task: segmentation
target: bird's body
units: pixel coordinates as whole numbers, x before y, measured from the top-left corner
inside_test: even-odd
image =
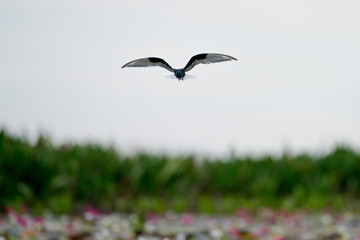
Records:
[[[185,76],[185,70],[183,69],[174,69],[174,74],[176,78],[180,80],[181,79],[182,81]]]
[[[226,61],[237,60],[237,59],[228,55],[221,54],[207,53],[203,53],[194,56],[191,58],[184,68],[178,69],[173,69],[167,62],[160,58],[155,57],[151,57],[139,59],[130,62],[121,67],[123,68],[126,67],[143,67],[158,66],[164,68],[173,73],[178,80],[183,80],[186,74],[184,73],[189,71],[195,66],[202,63],[203,64],[207,64]]]

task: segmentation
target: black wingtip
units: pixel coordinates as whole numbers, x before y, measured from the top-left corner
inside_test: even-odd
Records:
[[[221,54],[223,55],[230,58],[232,60],[238,61],[239,60],[234,57],[229,55]]]
[[[131,63],[133,63],[131,62],[133,61],[129,62],[123,65],[121,68],[125,68],[126,67]]]

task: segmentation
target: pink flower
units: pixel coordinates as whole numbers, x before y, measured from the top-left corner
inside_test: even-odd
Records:
[[[75,227],[73,223],[70,223],[66,225],[66,231],[69,233],[73,233],[75,231]]]
[[[155,223],[159,220],[159,216],[153,213],[151,213],[147,214],[147,217],[146,217],[148,221]]]
[[[182,223],[185,225],[192,225],[194,221],[194,219],[192,215],[190,214],[184,214],[182,217]]]
[[[33,219],[34,224],[38,226],[42,226],[44,223],[45,222],[43,218],[41,218],[37,217]]]
[[[27,220],[19,214],[16,214],[15,217],[17,224],[23,227],[26,227],[28,224]]]
[[[234,226],[233,226],[229,229],[229,233],[234,236],[237,237],[239,237],[241,235],[241,231],[238,227]]]
[[[6,207],[5,209],[5,213],[9,218],[14,220],[16,223],[22,227],[26,227],[28,225],[28,221],[22,216],[16,212],[16,211],[9,207]]]
[[[102,214],[100,210],[92,206],[86,206],[84,209],[84,215],[85,219],[89,220],[93,220],[93,219],[101,217]]]
[[[260,237],[258,236],[263,236],[269,233],[270,232],[270,228],[267,226],[262,226],[254,232],[254,235]]]
[[[251,224],[253,222],[253,218],[251,214],[246,210],[245,209],[242,209],[238,210],[236,214],[237,216],[237,217],[241,218],[245,220],[247,224]]]

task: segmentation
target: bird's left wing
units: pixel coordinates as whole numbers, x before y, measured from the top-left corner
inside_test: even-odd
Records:
[[[158,66],[166,69],[171,72],[173,72],[173,69],[167,62],[160,58],[154,57],[150,57],[146,58],[138,59],[125,64],[122,68],[127,67],[143,67]]]
[[[206,53],[201,53],[203,54],[199,54],[192,57],[184,68],[185,72],[189,71],[195,66],[199,64],[207,64],[219,62],[235,60],[237,61],[237,59],[231,56],[222,54]]]

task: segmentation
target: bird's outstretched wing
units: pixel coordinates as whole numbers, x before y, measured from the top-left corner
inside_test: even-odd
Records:
[[[160,58],[154,57],[147,57],[149,58],[145,58],[134,60],[125,64],[122,68],[127,67],[144,67],[157,66],[162,67],[166,69],[171,72],[173,72],[173,69],[167,62]]]
[[[194,56],[191,58],[184,68],[185,72],[189,71],[195,66],[199,64],[207,64],[219,62],[235,60],[237,61],[237,59],[231,56],[222,54],[207,53],[203,53]]]

